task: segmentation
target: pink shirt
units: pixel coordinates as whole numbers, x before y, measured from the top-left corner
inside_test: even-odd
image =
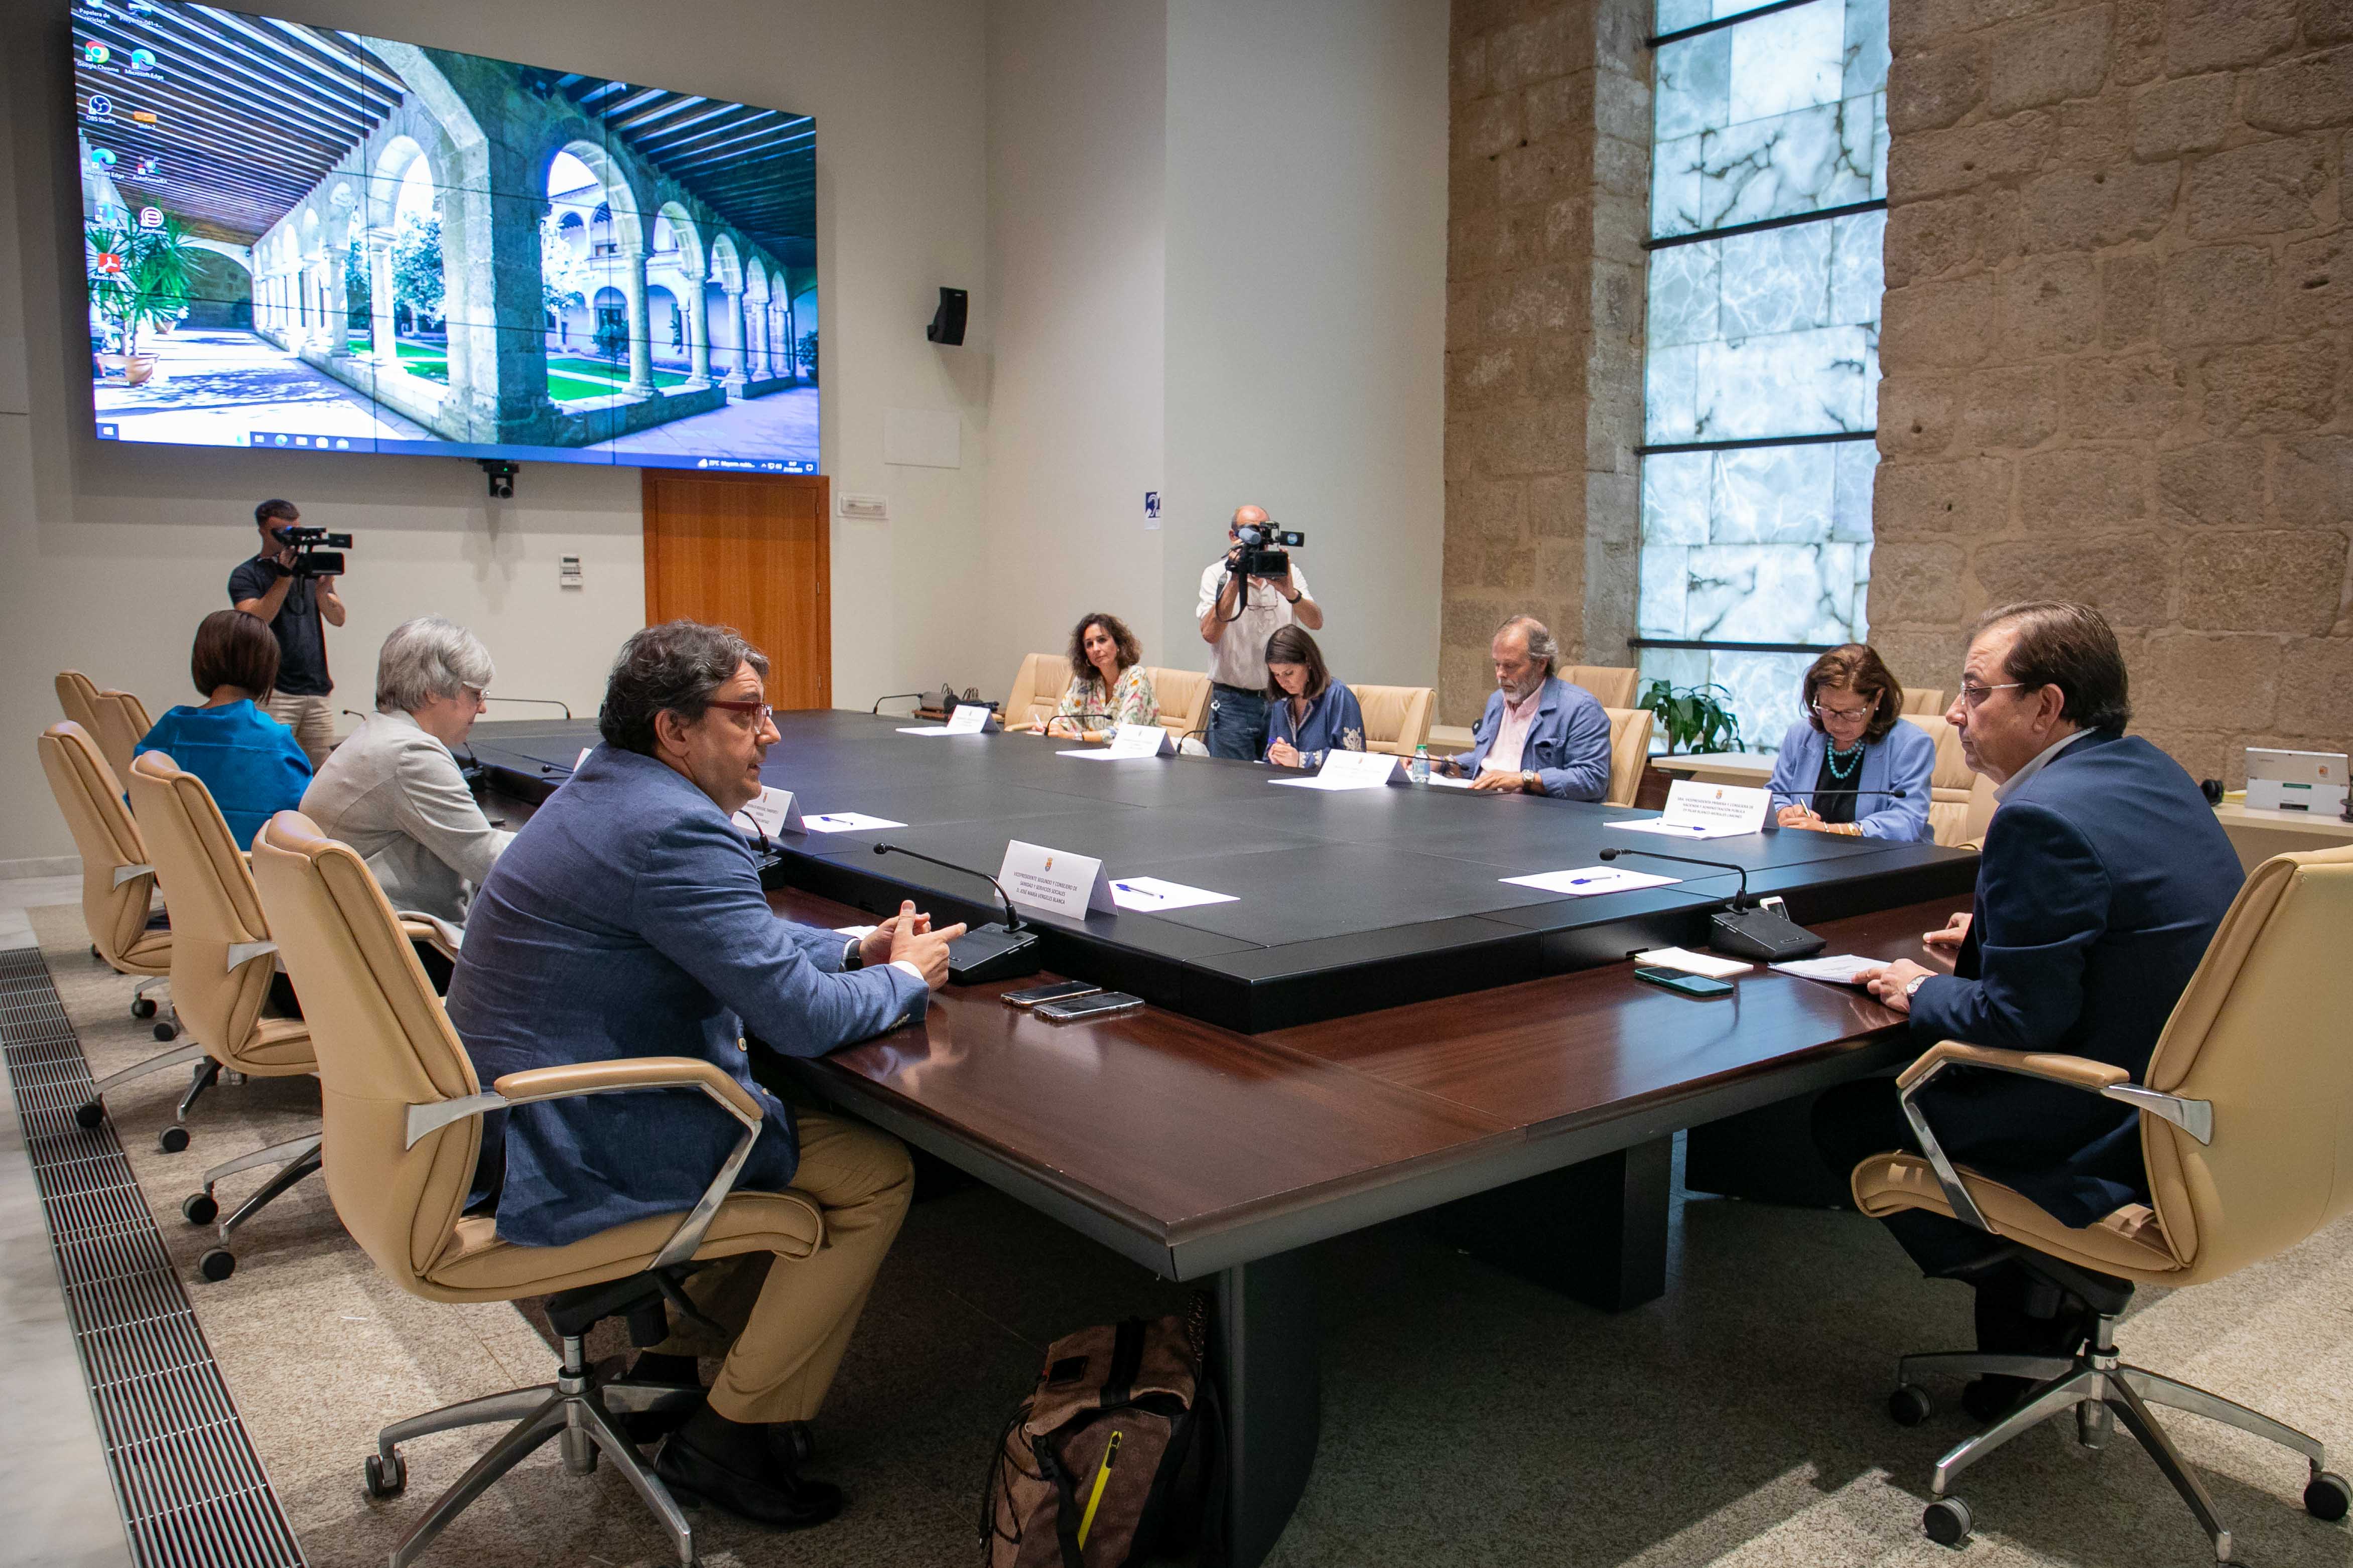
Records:
[[[1515,701],[1507,698],[1504,702],[1498,733],[1484,760],[1485,771],[1522,772],[1522,757],[1525,740],[1539,706],[1544,686],[1540,683],[1525,697]]]

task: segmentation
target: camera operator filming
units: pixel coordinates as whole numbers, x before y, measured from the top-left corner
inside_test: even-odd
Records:
[[[343,626],[347,613],[334,585],[345,564],[339,550],[350,546],[350,536],[300,526],[300,512],[291,502],[275,498],[259,504],[254,514],[263,540],[260,553],[237,566],[227,583],[231,605],[267,623],[281,651],[276,688],[264,700],[265,710],[290,730],[315,770],[333,748],[334,724],[322,624]]]
[[[1268,744],[1266,641],[1278,629],[1294,623],[1310,631],[1323,628],[1324,616],[1287,551],[1304,545],[1304,534],[1273,529],[1263,508],[1246,504],[1236,510],[1229,527],[1229,551],[1203,572],[1197,612],[1201,637],[1210,646],[1209,668],[1212,689],[1207,744],[1211,755],[1242,761],[1260,761]]]

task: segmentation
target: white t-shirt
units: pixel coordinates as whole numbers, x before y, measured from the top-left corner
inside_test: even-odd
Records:
[[[1240,611],[1234,620],[1219,624],[1218,639],[1210,645],[1208,675],[1213,682],[1261,692],[1270,680],[1264,655],[1267,639],[1277,629],[1294,621],[1294,605],[1281,593],[1246,582]],[[1222,554],[1202,574],[1195,618],[1208,616],[1216,605],[1228,571]],[[1303,574],[1294,557],[1290,576],[1291,592],[1303,598],[1313,597]]]

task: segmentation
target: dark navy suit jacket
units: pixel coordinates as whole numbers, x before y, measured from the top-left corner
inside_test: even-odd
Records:
[[[1547,678],[1523,746],[1521,769],[1538,773],[1542,793],[1550,797],[1598,802],[1608,793],[1610,769],[1610,720],[1592,693],[1558,677]],[[1505,700],[1500,689],[1492,692],[1473,732],[1473,749],[1452,759],[1474,778],[1501,731]]]
[[[1953,976],[1926,979],[1912,997],[1912,1026],[1924,1045],[1946,1037],[1996,1048],[2071,1054],[2116,1065],[2141,1080],[2157,1040],[2243,879],[2239,858],[2197,786],[2172,759],[2141,738],[2105,731],[2078,740],[2027,780],[1994,814],[1985,842],[1976,889],[1974,918]],[[2091,1094],[2005,1074],[1948,1068],[1919,1098],[1931,1127],[1955,1161],[2012,1186],[2065,1224],[2082,1227],[2148,1194],[2135,1110]]]
[[[475,895],[447,1007],[483,1083],[522,1068],[634,1057],[695,1057],[719,1065],[766,1107],[766,1121],[738,1188],[771,1192],[789,1185],[798,1163],[791,1112],[751,1078],[746,1033],[784,1055],[813,1057],[923,1015],[929,992],[913,975],[887,966],[840,973],[845,936],[778,920],[764,900],[751,844],[697,785],[655,759],[601,744],[517,835]],[[698,1091],[651,1091],[546,1101],[487,1118],[478,1196],[495,1177],[503,1138],[504,1182],[497,1202],[498,1234],[521,1245],[562,1245],[632,1219],[691,1208],[742,1134],[740,1124]]]

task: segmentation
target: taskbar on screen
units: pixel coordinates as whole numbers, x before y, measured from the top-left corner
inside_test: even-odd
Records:
[[[255,429],[235,445],[259,449],[313,451],[337,453],[420,455],[641,468],[678,468],[754,474],[816,474],[820,470],[815,459],[752,458],[703,455],[597,452],[576,448],[519,445],[480,444]],[[140,442],[139,436],[123,437],[118,421],[97,421],[93,428],[98,440]]]

